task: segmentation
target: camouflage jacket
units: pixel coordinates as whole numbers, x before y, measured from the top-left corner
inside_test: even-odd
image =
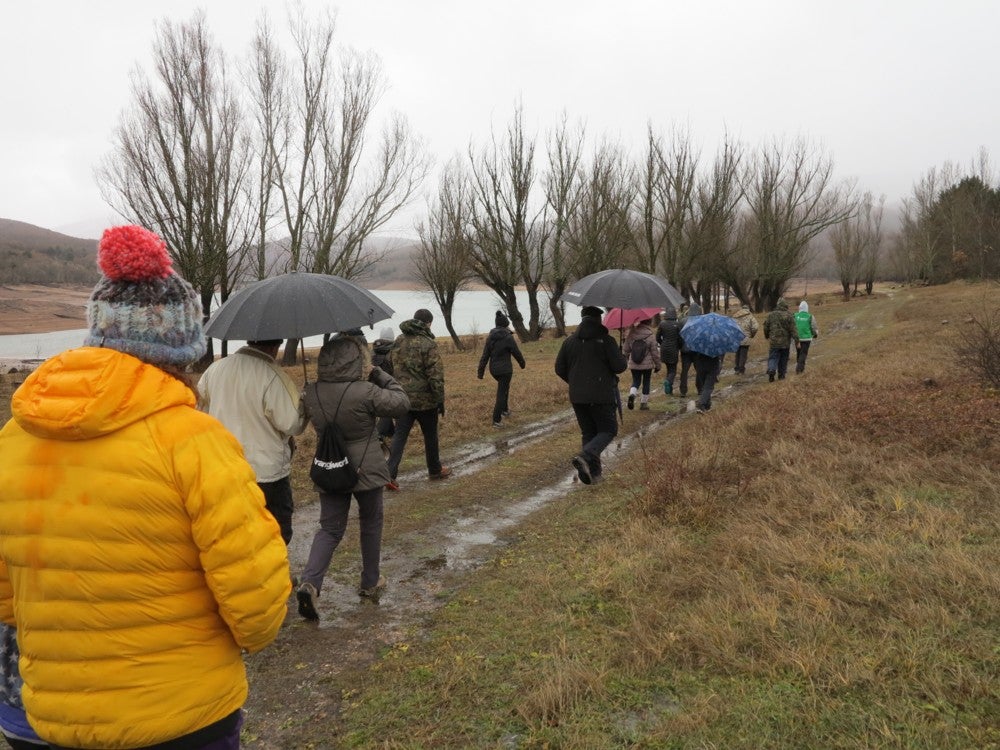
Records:
[[[402,386],[410,401],[410,409],[414,411],[423,411],[437,408],[444,403],[444,375],[443,364],[433,335],[428,325],[416,319],[412,319],[403,322],[400,326],[402,333],[395,341],[392,356],[395,377]]]
[[[765,338],[769,340],[771,348],[779,349],[789,347],[793,340],[798,342],[798,334],[795,319],[789,311],[787,303],[783,299],[778,301],[776,309],[770,313],[765,320],[763,328]]]

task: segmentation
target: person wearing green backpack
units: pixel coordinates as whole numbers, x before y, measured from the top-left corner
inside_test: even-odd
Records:
[[[794,316],[796,326],[798,334],[798,340],[796,348],[796,373],[800,374],[804,371],[809,349],[813,339],[818,338],[818,332],[814,316],[809,311],[809,304],[804,300],[799,303],[798,311]]]

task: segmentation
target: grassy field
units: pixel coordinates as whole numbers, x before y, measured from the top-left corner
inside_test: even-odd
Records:
[[[884,289],[873,299],[810,298],[821,332],[806,373],[775,384],[756,383],[718,401],[710,414],[671,421],[644,439],[600,486],[574,488],[530,517],[485,566],[471,572],[428,621],[413,623],[369,665],[324,679],[321,687],[336,698],[336,714],[303,720],[309,740],[254,744],[261,747],[522,748],[1000,748],[1000,446],[1000,401],[955,364],[955,330],[999,295],[996,286],[956,284],[925,289]],[[443,483],[423,483],[387,501],[386,540],[488,496],[522,498],[567,470],[578,436],[573,425],[560,427],[536,449],[509,456],[482,472]],[[477,345],[469,352],[446,351],[448,410],[441,432],[444,456],[491,434],[492,380],[476,381]],[[551,371],[558,340],[525,344],[528,369],[514,374],[514,424],[566,410],[565,389]],[[659,395],[650,412],[626,412],[625,429],[632,430],[678,409],[678,401]],[[299,502],[312,495],[303,471],[313,438],[308,431],[295,461]],[[421,467],[418,434],[402,470]],[[351,531],[336,565],[358,557]],[[0,378],[0,411],[8,410],[11,377]],[[751,372],[760,373],[764,346],[755,341]],[[252,694],[268,676],[253,672]]]

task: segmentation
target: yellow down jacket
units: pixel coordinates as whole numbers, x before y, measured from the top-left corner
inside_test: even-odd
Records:
[[[85,347],[66,352],[42,364],[12,396],[13,417],[0,432],[0,618],[18,626],[24,703],[30,722],[42,738],[59,745],[78,748],[136,748],[184,735],[224,718],[242,705],[248,688],[240,648],[255,652],[273,641],[284,619],[290,586],[286,549],[238,443],[217,420],[196,410],[194,393],[179,380],[131,356],[107,349]]]

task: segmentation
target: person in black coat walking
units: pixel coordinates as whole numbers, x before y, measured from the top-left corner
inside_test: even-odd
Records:
[[[656,341],[660,348],[660,358],[666,369],[666,377],[664,381],[664,393],[670,396],[673,392],[673,383],[676,377],[680,346],[679,327],[675,307],[667,306],[656,333]]]
[[[617,375],[628,369],[628,363],[618,344],[601,323],[603,312],[600,308],[589,306],[582,308],[582,320],[575,333],[565,339],[555,361],[555,373],[569,385],[569,397],[582,434],[582,451],[571,460],[581,482],[589,484],[600,479],[602,473],[601,454],[617,434]]]
[[[497,311],[495,318],[495,326],[488,335],[478,367],[477,377],[482,380],[488,363],[491,376],[497,381],[496,399],[492,417],[493,426],[499,429],[502,425],[502,418],[510,415],[508,400],[513,371],[512,358],[517,361],[521,369],[525,369],[525,361],[516,341],[509,329],[509,320],[502,311]]]

